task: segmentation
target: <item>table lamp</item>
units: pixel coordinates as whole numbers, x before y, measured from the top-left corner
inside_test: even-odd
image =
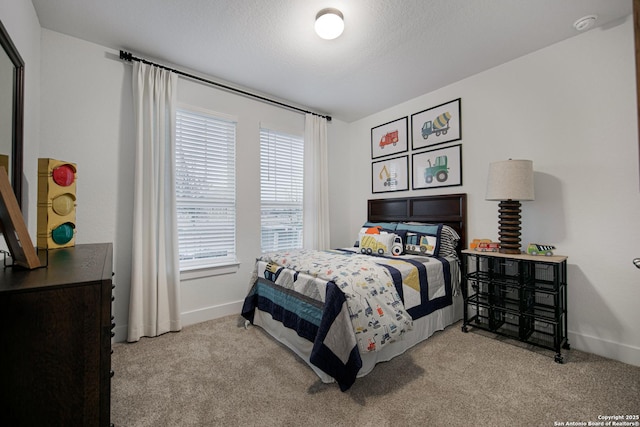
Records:
[[[534,185],[532,161],[528,160],[510,160],[494,162],[490,164],[485,200],[499,201],[499,231],[500,253],[517,254],[521,253],[520,247],[521,201],[527,201],[534,200]]]

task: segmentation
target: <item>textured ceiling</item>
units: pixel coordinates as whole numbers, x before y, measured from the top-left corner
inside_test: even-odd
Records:
[[[626,19],[631,19],[632,0],[179,0],[32,0],[42,27],[112,48],[130,51],[136,55],[162,61],[218,79],[350,122],[442,87],[472,75],[578,34],[572,25],[579,17],[592,14],[598,15],[596,31],[601,31]],[[345,32],[335,40],[322,40],[312,31],[316,12],[326,7],[337,7],[344,13]]]

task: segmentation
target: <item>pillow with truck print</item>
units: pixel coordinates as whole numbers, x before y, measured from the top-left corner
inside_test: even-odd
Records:
[[[365,222],[358,232],[358,239],[354,242],[354,247],[359,247],[359,240],[360,242],[359,235],[366,233],[368,229],[373,227],[377,227],[381,230],[386,230],[384,231],[392,232],[396,229],[397,223],[383,222]]]
[[[359,234],[359,245],[361,254],[384,256],[397,256],[403,254],[403,246],[402,239],[394,233],[382,232],[380,234],[362,233]]]
[[[440,234],[438,238],[438,247],[436,256],[441,257],[457,257],[458,255],[456,249],[458,248],[458,244],[460,240],[460,236],[452,227],[445,224],[436,224],[415,222],[399,223],[395,232],[397,233],[402,232],[398,230],[408,226],[428,227],[428,233],[432,233],[440,226]]]
[[[404,251],[408,254],[412,254],[434,256],[439,256],[440,240],[440,236],[442,228],[442,224],[431,224],[419,225],[400,223],[397,227],[398,230],[406,231],[406,237],[404,241]]]

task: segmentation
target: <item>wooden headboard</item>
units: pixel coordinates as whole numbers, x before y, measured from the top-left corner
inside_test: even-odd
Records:
[[[431,223],[442,223],[450,226],[457,231],[461,238],[458,251],[467,247],[466,224],[466,193],[455,194],[415,197],[380,199],[368,199],[368,222],[406,222],[413,221]]]

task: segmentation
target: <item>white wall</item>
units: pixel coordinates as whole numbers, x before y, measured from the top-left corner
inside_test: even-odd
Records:
[[[78,163],[77,216],[77,243],[114,242],[116,340],[126,340],[131,268],[131,245],[134,150],[131,84],[132,66],[119,60],[117,51],[58,33],[42,29],[42,128],[43,140],[39,155]],[[181,308],[185,325],[239,312],[249,286],[249,281],[255,259],[260,255],[259,198],[259,123],[302,136],[304,132],[304,115],[229,93],[204,84],[179,78],[178,99],[180,103],[231,116],[237,120],[237,178],[237,253],[240,264],[238,271],[226,274],[182,281]],[[329,125],[329,135],[342,124],[336,121]]]
[[[131,236],[132,222],[134,141],[131,83],[131,66],[119,61],[117,52],[48,30],[42,29],[41,116],[41,148],[36,157],[48,157],[77,163],[78,168],[77,177],[76,244],[107,242],[113,242],[115,297],[113,309],[116,320],[116,340],[126,338],[131,264]],[[31,195],[36,192],[36,172],[32,177],[34,184],[30,190]]]
[[[568,327],[571,346],[640,366],[640,310],[636,309],[640,296],[640,272],[632,264],[632,259],[639,256],[640,226],[639,164],[636,106],[633,24],[629,17],[617,25],[591,31],[350,124],[342,143],[351,145],[351,169],[335,169],[335,181],[351,183],[346,194],[342,185],[339,198],[349,204],[350,233],[333,236],[332,245],[341,246],[350,243],[366,216],[366,199],[371,198],[463,192],[468,194],[469,238],[497,238],[497,203],[483,200],[489,162],[511,158],[532,159],[535,171],[536,201],[523,202],[522,243],[535,242],[555,244],[558,253],[568,255]],[[373,127],[458,98],[462,98],[462,130],[463,186],[439,189],[380,194],[371,194],[370,132]]]
[[[628,20],[605,30],[597,29],[353,123],[333,122],[329,127],[332,247],[351,245],[355,231],[366,217],[366,200],[371,197],[370,128],[461,96],[462,100],[464,186],[406,192],[412,195],[467,192],[469,204],[469,237],[497,238],[497,203],[483,201],[488,162],[512,157],[533,159],[536,172],[536,200],[523,206],[523,242],[538,241],[556,244],[559,253],[569,255],[569,335],[571,346],[640,365],[640,336],[637,332],[640,316],[635,306],[640,296],[640,280],[630,260],[639,255],[636,243],[640,232],[636,226],[640,205],[632,23]],[[43,29],[41,42],[31,3],[15,0],[0,5],[0,15],[27,63],[27,91],[25,172],[30,232],[35,236],[35,158],[49,156],[78,162],[78,243],[114,241],[117,339],[124,339],[128,314],[133,151],[130,85],[131,66],[118,61],[116,51]],[[223,112],[240,116],[243,122],[238,150],[240,216],[238,250],[242,262],[238,273],[183,284],[183,311],[187,320],[197,321],[237,307],[248,286],[248,273],[257,249],[254,245],[257,240],[255,168],[258,162],[250,141],[259,121],[294,124],[301,119],[249,100],[224,102],[226,95],[200,85],[182,83],[179,89],[219,111],[223,105],[236,110]]]

